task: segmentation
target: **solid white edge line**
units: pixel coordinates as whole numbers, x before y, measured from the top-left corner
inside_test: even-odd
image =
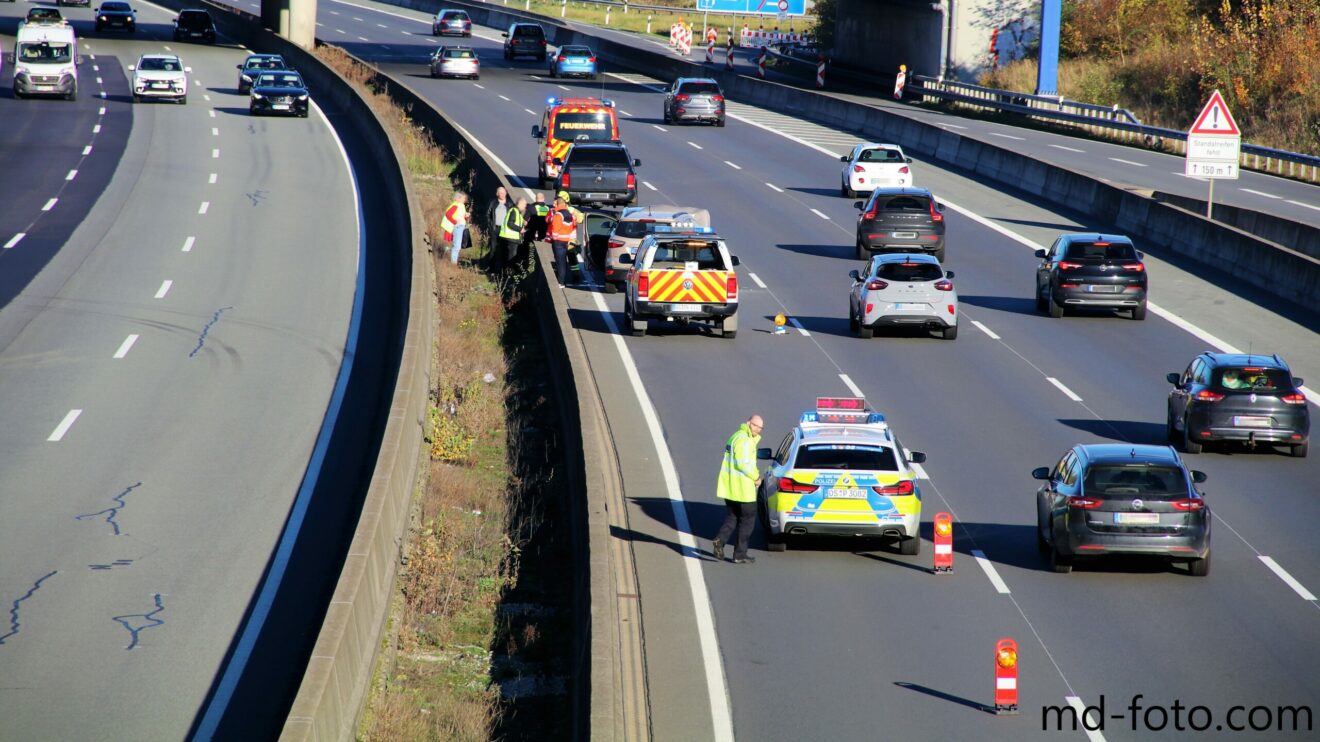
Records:
[[[757,286],[763,289],[768,286],[761,280],[757,274],[748,272],[750,273],[746,274],[750,277],[753,282],[757,284]]]
[[[865,398],[865,395],[860,389],[846,373],[840,373],[839,376],[845,385],[854,396],[862,398]]]
[[[58,202],[58,198],[52,198],[42,207],[41,211],[45,212],[53,209]]]
[[[1304,600],[1309,601],[1316,601],[1317,597],[1298,581],[1272,558],[1268,556],[1261,555],[1258,558],[1277,576]]]
[[[995,568],[992,562],[987,558],[982,550],[976,549],[972,549],[970,552],[999,594],[1010,594],[1010,590]]]
[[[186,238],[186,239],[182,247],[182,252],[190,252],[195,244],[195,236],[190,236]]]
[[[9,249],[15,247],[27,234],[24,232],[19,232],[14,235],[9,241],[4,244],[3,249]]]
[[[992,339],[997,340],[1002,339],[997,334],[990,330],[987,326],[976,320],[972,320],[971,323]]]
[[[1046,377],[1048,381],[1075,402],[1081,402],[1082,398],[1076,394],[1056,378],[1052,377]]]
[[[803,336],[810,337],[810,331],[809,333],[796,317],[789,317],[788,320],[798,331]]]
[[[139,338],[139,334],[129,334],[119,347],[113,356],[114,359],[120,359],[124,358]]]
[[[809,210],[821,218],[826,220],[830,220],[830,217],[825,214],[817,209],[813,208]]]
[[[163,281],[160,287],[153,298],[160,299],[166,296],[172,285],[172,280],[167,280]]]
[[[1105,736],[1098,730],[1088,729],[1084,719],[1086,706],[1080,697],[1076,696],[1065,696],[1066,701],[1076,712],[1080,727],[1085,733],[1090,742],[1105,742]],[[1094,726],[1102,726],[1105,720],[1101,718]]]
[[[82,413],[83,409],[72,409],[66,415],[46,440],[49,442],[57,442],[61,440]]]

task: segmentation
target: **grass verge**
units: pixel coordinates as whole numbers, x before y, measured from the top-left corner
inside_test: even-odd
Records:
[[[572,619],[566,580],[552,569],[564,546],[549,527],[559,519],[558,424],[531,302],[524,295],[521,277],[491,278],[473,261],[454,266],[438,246],[434,251],[436,331],[426,435],[427,455],[416,498],[385,642],[358,738],[366,740],[483,740],[495,737],[554,739],[568,736],[567,656]],[[453,196],[452,166],[441,149],[382,91],[369,87],[374,72],[335,47],[319,47],[316,54],[358,88],[400,143],[432,246],[441,244],[437,223]],[[523,555],[530,548],[538,564],[524,571]]]
[[[631,9],[625,14],[621,8],[611,7],[607,25],[605,6],[590,3],[568,2],[567,6],[553,0],[507,0],[506,6],[557,18],[641,33],[647,33],[648,16],[651,20],[651,33],[668,38],[670,26],[681,18],[694,27],[694,35],[703,19],[701,13],[693,10],[692,0],[649,0],[643,4],[673,6],[669,11]],[[708,20],[721,34],[719,43],[723,44],[725,30],[731,26],[738,32],[745,24],[753,29],[764,28],[770,29],[780,24],[774,15],[710,15]],[[810,18],[791,18],[782,25],[785,31],[809,31],[814,21]]]

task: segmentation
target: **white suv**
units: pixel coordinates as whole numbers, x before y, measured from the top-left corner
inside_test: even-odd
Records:
[[[129,68],[133,73],[132,80],[132,92],[134,102],[140,102],[145,98],[167,98],[175,100],[181,104],[186,104],[188,87],[187,74],[191,73],[191,67],[185,67],[177,55],[169,54],[145,54],[140,57],[137,63]]]

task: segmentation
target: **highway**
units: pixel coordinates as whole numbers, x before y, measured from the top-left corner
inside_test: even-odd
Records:
[[[1146,704],[1204,705],[1221,724],[1232,705],[1310,704],[1318,698],[1320,551],[1309,527],[1320,513],[1314,486],[1320,463],[1265,452],[1217,451],[1187,458],[1210,476],[1204,488],[1215,515],[1213,573],[1203,580],[1160,564],[1122,560],[1055,575],[1035,550],[1032,468],[1051,464],[1075,442],[1162,443],[1167,373],[1183,369],[1196,353],[1212,347],[1283,353],[1299,376],[1316,378],[1320,358],[1313,317],[1279,315],[1235,291],[1230,277],[1186,269],[1172,256],[1150,254],[1153,315],[1146,323],[1102,315],[1052,320],[1032,310],[1033,250],[1063,231],[1107,227],[927,162],[916,163],[916,180],[947,202],[949,267],[956,271],[965,324],[956,343],[905,334],[862,341],[849,336],[844,315],[856,211],[837,195],[839,163],[852,135],[735,104],[726,129],[663,126],[654,82],[633,74],[607,75],[597,84],[546,79],[534,61],[505,62],[489,28],[472,40],[484,65],[481,81],[432,81],[420,62],[434,45],[419,13],[331,1],[321,5],[319,35],[371,60],[429,98],[481,141],[522,183],[535,185],[534,146],[529,131],[550,95],[603,94],[618,102],[623,139],[640,160],[641,202],[705,206],[742,264],[742,334],[731,342],[680,329],[636,338],[618,336],[621,297],[569,289],[572,317],[586,344],[622,459],[629,503],[629,526],[641,587],[652,730],[656,739],[867,739],[886,738],[1020,739],[1055,737],[1040,728],[1042,706],[1106,702],[1110,715],[1141,693]],[[774,447],[816,395],[860,393],[885,414],[907,447],[927,452],[924,521],[941,509],[955,514],[957,563],[953,577],[930,576],[930,543],[919,558],[839,542],[768,555],[755,540],[756,566],[736,567],[702,557],[723,512],[712,492],[724,438],[753,410],[767,416],[765,444]],[[1021,643],[1023,714],[999,719],[983,711],[993,692],[992,649],[1002,635]],[[1144,739],[1125,722],[1110,720],[1102,739]],[[782,309],[795,320],[787,337],[770,335],[770,317]]]
[[[10,64],[0,82],[0,120],[4,121],[0,278],[0,610],[0,740],[184,739],[210,692],[269,562],[304,476],[340,371],[357,283],[360,239],[356,198],[344,151],[325,118],[252,120],[234,88],[241,48],[170,43],[170,12],[139,2],[139,33],[93,33],[91,9],[64,8],[82,42],[78,101],[12,99]],[[131,102],[127,67],[143,52],[177,52],[192,70],[188,105]],[[5,51],[12,51],[14,26],[27,4],[0,6]]]

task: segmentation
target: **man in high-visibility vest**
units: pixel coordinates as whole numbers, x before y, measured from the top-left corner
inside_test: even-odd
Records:
[[[457,265],[459,253],[462,247],[467,225],[467,208],[468,197],[465,192],[457,191],[454,195],[454,201],[446,208],[440,223],[444,241],[450,246],[451,262]]]
[[[495,267],[500,270],[505,270],[510,263],[514,260],[518,247],[521,242],[525,225],[524,211],[527,205],[525,198],[519,198],[516,203],[510,206],[505,213],[503,223],[499,226],[497,246],[493,262]]]
[[[717,560],[724,561],[724,543],[736,532],[733,557],[734,564],[751,564],[756,560],[748,555],[748,545],[757,515],[757,490],[761,483],[761,477],[757,467],[757,449],[763,428],[763,421],[760,415],[752,414],[727,441],[717,483],[717,496],[725,502],[726,518],[712,542],[712,551]]]
[[[548,236],[553,252],[557,279],[561,289],[568,281],[569,274],[568,255],[568,247],[575,238],[577,225],[573,215],[563,197],[557,196],[547,220]]]

